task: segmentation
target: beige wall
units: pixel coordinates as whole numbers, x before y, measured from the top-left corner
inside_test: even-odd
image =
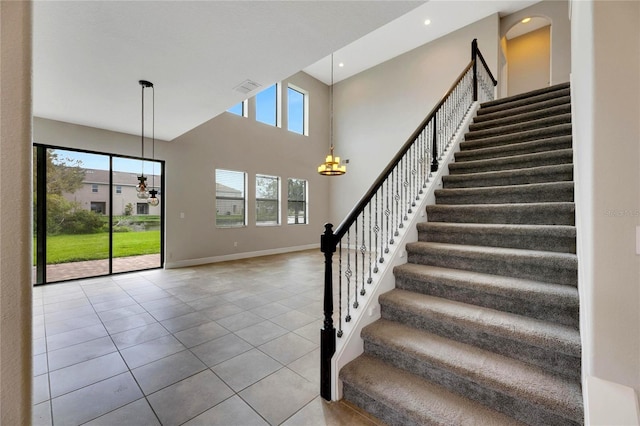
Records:
[[[31,148],[31,4],[27,2],[17,2],[1,1],[0,7],[0,214],[0,425],[28,425],[31,420],[31,381],[32,377],[31,352],[32,297],[31,292]]]
[[[629,386],[640,392],[640,257],[636,252],[636,230],[640,223],[640,69],[640,3],[621,1],[573,1],[572,6],[572,82],[575,170],[579,267],[579,285],[581,300],[581,333],[583,341],[583,360],[584,374]]]
[[[165,244],[166,262],[171,266],[186,265],[300,248],[319,247],[319,238],[328,215],[329,179],[317,174],[317,167],[328,153],[328,90],[327,85],[301,72],[282,82],[282,104],[286,106],[286,86],[290,83],[309,92],[310,127],[308,137],[287,131],[287,115],[281,117],[282,129],[259,123],[253,119],[255,106],[252,98],[249,103],[249,119],[226,112],[170,142],[156,140],[155,159],[165,160],[165,215],[166,225]],[[255,226],[255,178],[256,174],[281,176],[282,211],[286,212],[287,177],[309,180],[309,224],[303,225]],[[38,118],[34,118],[34,140],[42,144],[135,156],[140,156],[140,138],[136,136]],[[225,229],[215,228],[215,168],[247,172],[248,176],[248,226],[244,228]]]
[[[569,19],[569,4],[567,0],[544,0],[529,7],[502,18],[500,24],[500,38],[505,37],[508,31],[525,17],[542,17],[548,19],[551,23],[551,51],[550,84],[553,85],[561,83],[568,82],[571,71],[571,56],[569,53],[571,50],[571,25]],[[504,79],[499,84],[499,88],[501,96],[507,93],[506,82]],[[500,63],[501,71],[506,64]]]
[[[493,15],[363,72],[337,84],[335,88],[335,124],[336,154],[350,161],[345,175],[331,180],[331,219],[336,226],[353,207],[396,153],[449,88],[471,60],[471,43],[474,38],[478,39],[479,47],[494,75],[497,69],[499,20],[498,15]]]
[[[549,86],[550,82],[550,26],[547,26],[507,41],[508,83],[508,96],[514,95]]]
[[[166,214],[167,242],[167,263],[180,265],[193,260],[215,260],[237,256],[243,253],[262,253],[290,248],[319,247],[319,236],[328,217],[329,183],[332,178],[317,175],[317,167],[327,154],[329,145],[328,132],[328,86],[302,72],[282,82],[282,104],[286,106],[286,86],[290,83],[309,92],[310,129],[308,137],[287,131],[287,115],[282,116],[282,129],[253,121],[254,99],[249,99],[249,119],[229,113],[224,113],[179,137],[167,145],[166,190],[168,200]],[[287,178],[308,179],[309,201],[309,224],[303,225],[255,226],[255,178],[256,174],[279,176],[281,180],[281,212],[286,213]],[[218,229],[215,224],[215,191],[214,180],[216,168],[246,172],[248,177],[248,224],[245,228]]]

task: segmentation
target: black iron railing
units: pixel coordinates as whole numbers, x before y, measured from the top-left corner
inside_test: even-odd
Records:
[[[328,223],[321,238],[321,249],[325,257],[324,302],[324,321],[321,333],[321,396],[327,400],[331,400],[332,374],[331,361],[336,349],[336,337],[343,338],[343,322],[350,322],[352,309],[359,309],[358,296],[364,296],[378,271],[378,265],[384,263],[390,247],[394,245],[396,238],[427,187],[433,172],[438,171],[444,150],[448,148],[474,102],[493,99],[494,87],[497,83],[486,63],[474,39],[472,43],[472,60],[448,91],[402,147],[363,197],[334,232],[332,224]],[[338,302],[337,319],[337,331],[334,325],[334,299]],[[338,253],[337,271],[333,266],[333,254]],[[334,294],[334,280],[336,280],[338,295]]]

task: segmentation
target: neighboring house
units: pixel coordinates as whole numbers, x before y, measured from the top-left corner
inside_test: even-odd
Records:
[[[244,214],[244,204],[242,191],[230,187],[220,183],[216,183],[216,196],[217,200],[216,207],[216,215],[239,215]]]
[[[84,169],[85,173],[82,187],[72,193],[65,193],[64,198],[79,203],[81,208],[101,214],[110,214],[110,197],[113,201],[113,216],[124,215],[128,204],[132,206],[131,215],[160,215],[162,203],[155,207],[149,205],[146,200],[142,200],[137,197],[136,186],[138,181],[136,173],[114,171],[112,175],[113,183],[113,194],[109,194],[109,171],[96,169]],[[162,195],[160,188],[161,176],[155,175],[156,188],[159,193],[159,199]],[[154,179],[154,175],[147,175],[147,182],[150,187]]]

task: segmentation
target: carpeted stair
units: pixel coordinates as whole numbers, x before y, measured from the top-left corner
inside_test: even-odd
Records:
[[[394,269],[397,288],[379,297],[382,318],[363,329],[364,353],[340,370],[344,398],[391,425],[443,425],[484,424],[583,425],[577,267],[574,219],[570,88],[565,84],[482,104],[443,182],[443,189],[436,191],[436,204],[427,207],[428,222],[418,224],[418,241],[407,245],[407,263]]]

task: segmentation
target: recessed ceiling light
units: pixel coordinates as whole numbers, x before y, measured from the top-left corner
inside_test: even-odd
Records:
[[[427,19],[424,21],[424,25],[429,25],[431,24],[431,20],[429,19]]]
[[[529,17],[522,19],[521,23],[522,22],[524,24],[529,23],[531,21],[531,17]]]
[[[340,67],[344,67],[344,63],[342,62],[341,62],[337,65]]]

